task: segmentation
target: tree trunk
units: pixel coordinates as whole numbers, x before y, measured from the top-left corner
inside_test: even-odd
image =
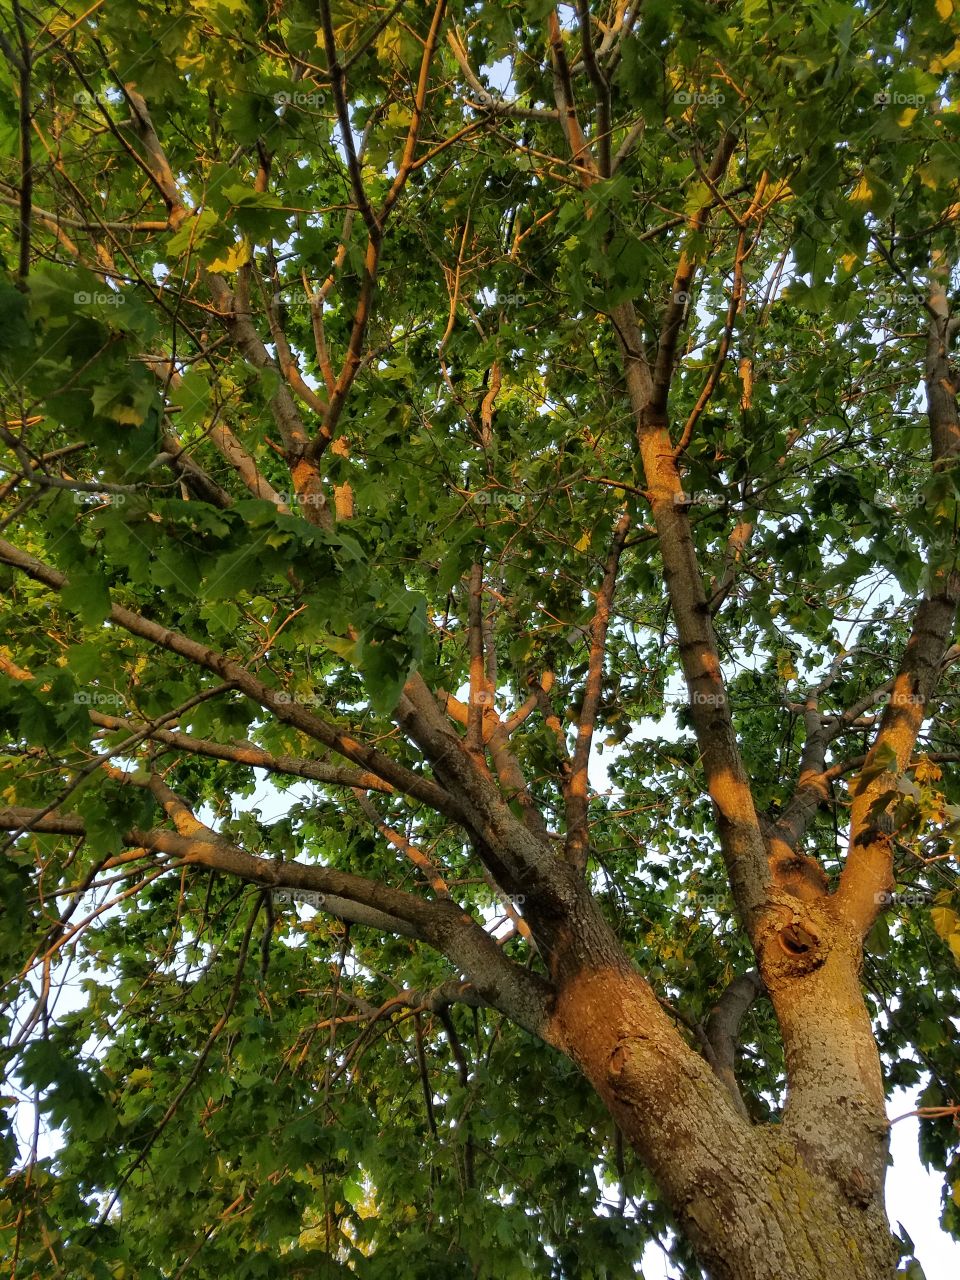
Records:
[[[581,972],[561,987],[554,1014],[558,1040],[596,1088],[627,1139],[652,1172],[674,1216],[711,1280],[892,1280],[899,1256],[884,1211],[882,1177],[855,1173],[865,1146],[859,1123],[834,1131],[830,1151],[823,1125],[817,1131],[815,1144],[804,1141],[804,1131],[789,1123],[789,1105],[783,1124],[756,1126],[747,1121],[705,1059],[685,1045],[644,980],[632,970],[618,965]],[[885,1152],[885,1117],[880,1145]],[[877,1132],[876,1116],[866,1128]]]

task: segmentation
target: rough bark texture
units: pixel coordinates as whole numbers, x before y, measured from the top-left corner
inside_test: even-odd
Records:
[[[845,1057],[842,1030],[836,1027],[833,1046],[799,1034],[791,1045],[791,1058],[815,1079],[798,1113],[788,1111],[781,1126],[753,1127],[738,1112],[701,1056],[683,1045],[647,987],[636,975],[619,968],[588,971],[564,985],[556,1004],[556,1030],[560,1041],[599,1093],[624,1134],[654,1174],[678,1221],[712,1280],[887,1280],[895,1274],[897,1253],[884,1212],[877,1158],[884,1157],[886,1129],[882,1109],[863,1120],[853,1103],[851,1129],[826,1129],[815,1120],[819,1098],[827,1113],[838,1108],[836,1071]],[[820,980],[808,992],[809,999],[829,998],[829,1012],[853,1011],[849,987],[838,972],[837,982]],[[849,1172],[861,1168],[866,1144],[872,1159],[870,1174],[860,1181]]]
[[[802,1280],[888,1280],[895,1273],[898,1251],[886,1218],[883,1199],[888,1129],[879,1059],[860,985],[860,934],[827,902],[808,903],[776,890],[759,937],[760,969],[784,1036],[789,1085],[781,1124],[760,1126],[750,1122],[730,1088],[732,1068],[719,1058],[712,1065],[680,1037],[646,980],[634,969],[586,891],[560,927],[546,927],[540,949],[548,956],[556,993],[545,1038],[567,1053],[595,1088],[626,1137],[653,1174],[672,1211],[712,1280],[773,1280],[787,1275]]]

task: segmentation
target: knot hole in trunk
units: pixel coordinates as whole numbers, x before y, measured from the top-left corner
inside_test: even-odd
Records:
[[[781,930],[779,937],[781,946],[786,953],[793,957],[807,956],[814,951],[818,943],[818,939],[801,925],[794,923]]]

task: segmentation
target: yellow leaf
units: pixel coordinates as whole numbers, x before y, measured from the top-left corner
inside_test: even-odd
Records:
[[[951,51],[941,58],[935,59],[936,65],[934,69],[937,72],[954,70],[960,61],[960,41],[957,41]]]
[[[936,0],[936,10],[941,19],[945,21],[953,14],[953,5],[952,0]]]
[[[585,551],[589,548],[591,539],[589,533],[584,533],[575,545],[577,550],[582,552]]]
[[[334,31],[336,46],[340,48],[348,47],[354,39],[362,30],[362,18],[358,13],[358,16],[347,19],[342,23],[335,27]],[[321,27],[316,33],[316,42],[318,47],[324,48],[324,35]]]
[[[776,658],[777,673],[782,681],[787,682],[797,679],[799,674],[789,650],[778,650]]]
[[[865,173],[860,178],[856,186],[851,193],[850,198],[851,203],[858,205],[868,205],[874,194],[868,177]]]
[[[931,918],[935,929],[939,936],[946,941],[953,935],[960,923],[957,913],[950,908],[942,906],[931,907]]]
[[[956,911],[944,906],[936,906],[931,909],[931,918],[937,933],[947,944],[955,960],[960,964],[960,918]]]
[[[404,129],[408,129],[412,118],[411,112],[397,103],[392,103],[385,116],[385,123],[387,127],[399,130]]]
[[[236,271],[250,259],[250,248],[247,241],[241,240],[234,245],[221,257],[209,263],[209,270],[216,272],[232,273]]]
[[[918,113],[918,108],[912,107],[905,107],[897,119],[897,123],[899,127],[906,128],[910,126]]]
[[[395,67],[402,62],[402,47],[401,42],[402,30],[399,24],[388,24],[379,37],[376,43],[377,54],[380,60]]]
[[[942,779],[942,772],[938,766],[927,756],[923,756],[915,770],[915,777],[917,782],[936,781]]]

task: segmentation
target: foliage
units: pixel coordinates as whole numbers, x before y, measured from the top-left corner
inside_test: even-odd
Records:
[[[607,918],[692,1045],[726,985],[754,962],[732,902],[680,673],[680,654],[611,312],[631,299],[652,362],[672,307],[683,325],[669,403],[684,489],[741,747],[758,806],[771,824],[792,802],[804,741],[804,692],[823,681],[819,711],[840,727],[829,749],[830,795],[811,822],[804,846],[836,884],[853,778],[904,650],[918,598],[955,558],[960,472],[951,460],[931,470],[922,396],[930,263],[957,261],[960,13],[949,0],[880,4],[684,0],[590,6],[605,88],[591,80],[574,8],[558,22],[591,142],[602,154],[605,101],[611,173],[582,184],[556,105],[546,3],[268,5],[255,0],[65,2],[0,14],[0,344],[5,538],[70,580],[62,591],[3,562],[2,803],[82,820],[84,836],[11,828],[0,866],[10,1093],[34,1096],[58,1150],[42,1158],[10,1127],[1,1210],[13,1276],[339,1276],[623,1276],[673,1219],[599,1099],[572,1064],[493,1009],[434,999],[458,968],[424,942],[277,897],[259,883],[128,837],[168,826],[153,774],[211,831],[272,864],[299,860],[437,899],[409,848],[439,869],[456,900],[491,932],[514,923],[503,954],[542,973],[516,890],[508,912],[460,825],[400,787],[310,778],[310,766],[346,763],[308,729],[301,708],[425,782],[437,776],[403,725],[405,683],[415,671],[470,726],[506,721],[530,802],[560,842],[569,829],[564,786],[589,684],[597,602],[618,525],[629,516],[601,676],[589,813],[589,877]],[[911,766],[894,779],[897,895],[871,932],[864,976],[889,1088],[922,1086],[924,1107],[958,1103],[957,678],[946,670]],[[738,1082],[755,1118],[776,1117],[783,1102],[784,1062],[773,1012],[758,1000],[742,1024]],[[115,605],[198,642],[255,676],[265,696],[116,622]],[[960,1237],[960,1154],[948,1116],[924,1122],[922,1156],[945,1175],[944,1227]],[[473,566],[482,566],[483,676],[471,669]],[[224,760],[162,739],[162,730],[227,746]],[[257,772],[236,743],[305,767]],[[719,178],[707,176],[721,137],[737,139]],[[682,1238],[670,1245],[685,1275],[700,1274]],[[677,288],[680,253],[697,267],[690,290]]]

